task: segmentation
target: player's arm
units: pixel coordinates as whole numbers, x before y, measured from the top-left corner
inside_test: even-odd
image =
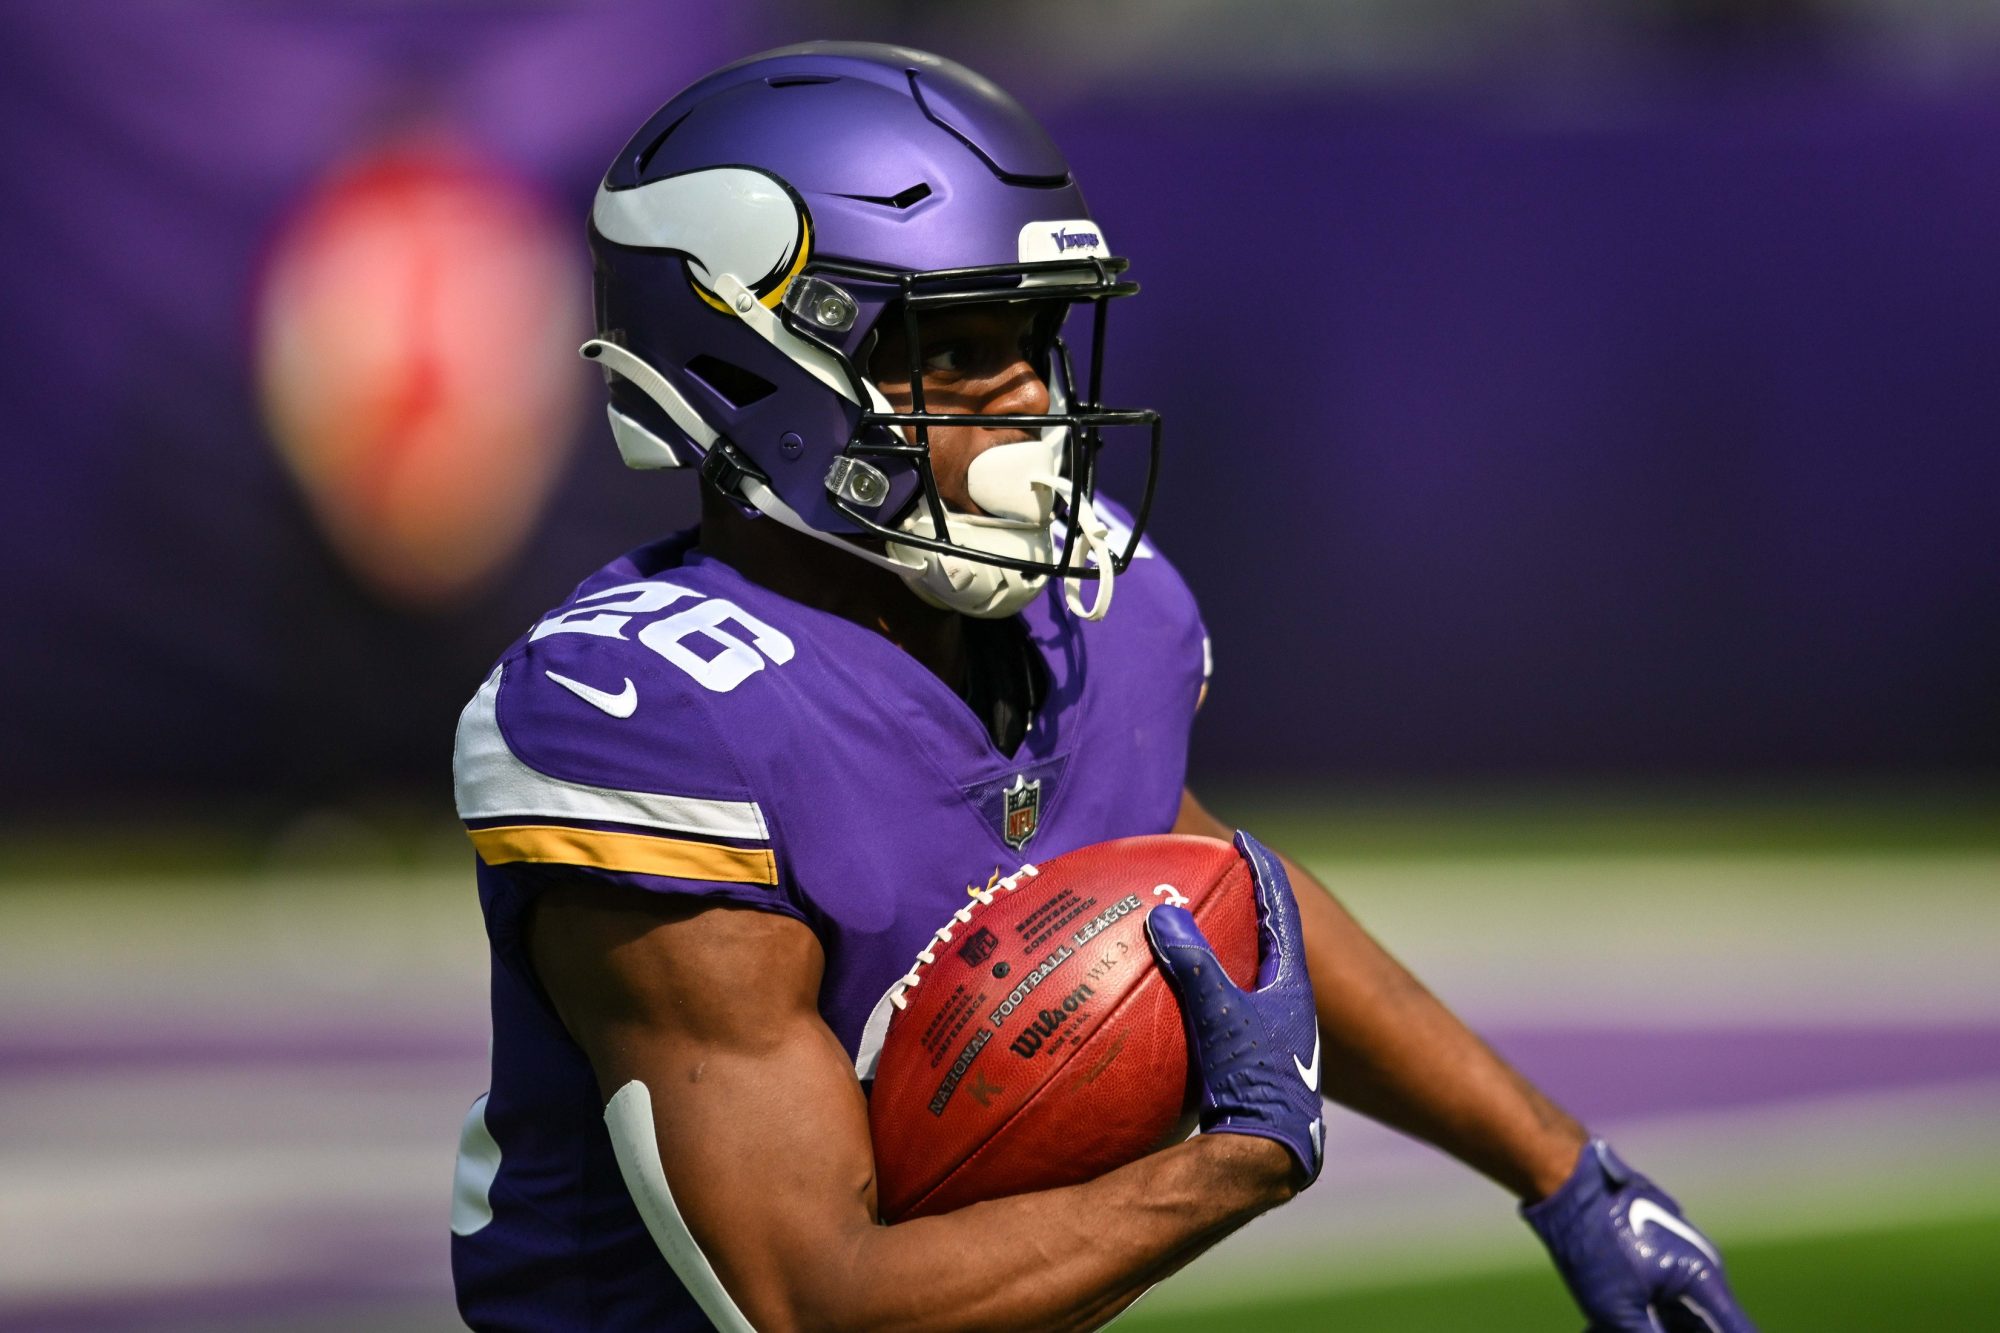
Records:
[[[1434,1145],[1485,1174],[1525,1201],[1553,1194],[1570,1175],[1588,1135],[1580,1125],[1508,1065],[1369,935],[1338,901],[1304,869],[1288,859],[1284,863],[1295,886],[1326,1060],[1321,1085],[1335,1101]],[[1233,834],[1186,792],[1174,831],[1227,839]]]
[[[1543,1242],[1595,1333],[1756,1333],[1737,1303],[1714,1245],[1689,1224],[1672,1198],[1630,1167],[1492,1051],[1368,934],[1328,890],[1297,864],[1283,860],[1295,886],[1325,1059],[1321,1087],[1338,1102],[1439,1147],[1495,1180],[1523,1200],[1522,1215]],[[1186,792],[1174,831],[1228,839],[1232,833]]]
[[[1276,1141],[1233,1134],[1206,1134],[1082,1185],[987,1203],[933,1218],[880,1226],[865,1102],[847,1054],[816,1012],[824,960],[816,936],[795,919],[742,908],[710,907],[597,885],[572,884],[544,892],[530,927],[530,955],[545,990],[591,1061],[606,1100],[635,1079],[649,1090],[661,1163],[678,1210],[728,1295],[760,1333],[797,1329],[1094,1328],[1235,1227],[1292,1196],[1297,1178],[1292,1157]]]

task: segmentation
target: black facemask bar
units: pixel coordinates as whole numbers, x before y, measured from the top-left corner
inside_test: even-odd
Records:
[[[1108,301],[1137,293],[1138,284],[1116,278],[1129,266],[1125,259],[1096,257],[906,273],[828,262],[815,271],[896,285],[910,363],[911,411],[896,413],[863,410],[844,454],[850,458],[894,460],[913,466],[920,480],[915,502],[924,506],[937,537],[891,528],[839,494],[829,494],[834,508],[864,531],[888,541],[1036,575],[1088,581],[1098,578],[1095,567],[1071,565],[1078,537],[1073,505],[1066,505],[1063,548],[1054,561],[1031,561],[953,543],[948,515],[931,466],[929,430],[932,426],[967,427],[967,414],[927,411],[923,394],[923,350],[919,318],[924,312],[978,304],[1025,300],[1093,306],[1089,384],[1079,400],[1067,346],[1058,335],[1050,338],[1049,356],[1059,363],[1068,410],[1038,414],[977,415],[978,428],[1065,429],[1064,472],[1075,496],[1095,497],[1097,452],[1103,447],[1102,430],[1143,426],[1149,433],[1148,465],[1143,490],[1124,550],[1112,553],[1113,569],[1122,574],[1134,558],[1153,503],[1160,459],[1162,416],[1151,409],[1104,409],[1100,398]],[[899,427],[913,428],[915,442],[905,441]],[[1055,366],[1037,367],[1050,379]]]

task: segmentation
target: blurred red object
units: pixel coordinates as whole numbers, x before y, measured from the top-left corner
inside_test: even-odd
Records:
[[[387,600],[409,607],[434,607],[460,599],[501,567],[531,530],[574,435],[588,376],[574,350],[588,329],[581,241],[527,185],[454,144],[424,141],[384,148],[336,168],[309,195],[277,237],[257,291],[255,355],[259,391],[272,437],[331,543],[360,578]]]

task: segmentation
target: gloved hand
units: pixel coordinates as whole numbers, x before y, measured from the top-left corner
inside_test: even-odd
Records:
[[[1186,909],[1166,904],[1153,909],[1145,920],[1148,938],[1163,973],[1180,1000],[1191,1059],[1202,1090],[1199,1118],[1202,1131],[1245,1134],[1274,1139],[1292,1152],[1309,1186],[1320,1171],[1323,1152],[1320,1051],[1313,993],[1306,971],[1297,905],[1283,867],[1269,850],[1239,830],[1234,843],[1253,871],[1262,939],[1256,990],[1247,992],[1233,984]]]
[[[1566,1184],[1545,1200],[1522,1207],[1521,1214],[1550,1251],[1573,1296],[1590,1321],[1585,1333],[1757,1333],[1730,1290],[1716,1247],[1684,1219],[1677,1203],[1648,1179],[1622,1162],[1602,1140],[1591,1140]]]

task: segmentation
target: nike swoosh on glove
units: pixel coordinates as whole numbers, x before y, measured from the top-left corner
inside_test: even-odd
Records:
[[[1146,920],[1147,936],[1161,968],[1180,1001],[1191,1059],[1201,1090],[1201,1131],[1244,1134],[1274,1139],[1292,1152],[1308,1186],[1319,1174],[1323,1153],[1322,1103],[1319,1091],[1320,1052],[1313,994],[1304,961],[1301,928],[1292,889],[1280,862],[1267,848],[1239,830],[1234,844],[1250,866],[1256,891],[1262,947],[1256,990],[1245,992],[1230,980],[1187,910],[1169,904],[1153,908]]]
[[[1549,1250],[1574,1299],[1590,1320],[1586,1333],[1757,1333],[1731,1292],[1717,1248],[1684,1218],[1676,1201],[1626,1164],[1601,1140],[1591,1140],[1566,1184],[1545,1200],[1521,1207],[1521,1214]]]

